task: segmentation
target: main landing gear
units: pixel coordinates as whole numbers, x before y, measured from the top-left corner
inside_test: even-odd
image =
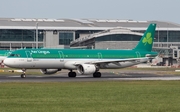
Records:
[[[101,73],[99,72],[95,72],[94,74],[93,72],[93,77],[96,78],[97,78],[101,77]]]
[[[95,72],[94,74],[93,72],[93,77],[96,78],[97,78],[101,77],[101,73],[99,72]],[[69,77],[76,77],[76,72],[73,72],[71,69],[70,72],[68,74]]]
[[[22,71],[21,78],[25,78],[27,76],[25,75],[26,69],[22,69]]]
[[[76,77],[76,72],[73,72],[71,69],[70,72],[68,74],[69,77]]]

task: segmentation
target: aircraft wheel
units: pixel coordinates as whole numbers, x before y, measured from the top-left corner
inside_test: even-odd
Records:
[[[76,72],[69,72],[68,75],[70,77],[76,77]]]
[[[76,72],[72,72],[72,77],[76,77]]]
[[[101,77],[101,73],[99,72],[95,72],[93,75],[94,78]]]
[[[21,74],[21,78],[25,78],[27,76],[25,74]]]
[[[71,77],[71,72],[69,72],[68,75],[68,77]]]

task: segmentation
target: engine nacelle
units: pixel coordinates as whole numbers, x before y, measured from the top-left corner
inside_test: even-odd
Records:
[[[46,74],[53,74],[61,70],[62,69],[40,69],[41,73]]]
[[[96,72],[97,69],[95,65],[91,64],[81,64],[83,65],[79,65],[77,68],[78,73],[82,75],[94,74],[92,73]]]

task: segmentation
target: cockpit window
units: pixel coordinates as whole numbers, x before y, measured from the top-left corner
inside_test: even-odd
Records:
[[[10,57],[20,57],[20,55],[18,54],[10,54]]]
[[[14,57],[15,54],[11,54],[8,56],[13,57]]]

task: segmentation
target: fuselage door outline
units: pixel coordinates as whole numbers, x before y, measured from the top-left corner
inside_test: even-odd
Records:
[[[102,54],[100,53],[98,53],[98,59],[99,61],[102,60]]]
[[[32,62],[32,53],[31,55],[30,51],[25,51],[26,53],[27,58],[27,62]]]
[[[139,58],[141,57],[141,55],[138,51],[136,52],[137,58]]]
[[[58,51],[60,60],[60,62],[64,62],[64,55],[62,51]]]

